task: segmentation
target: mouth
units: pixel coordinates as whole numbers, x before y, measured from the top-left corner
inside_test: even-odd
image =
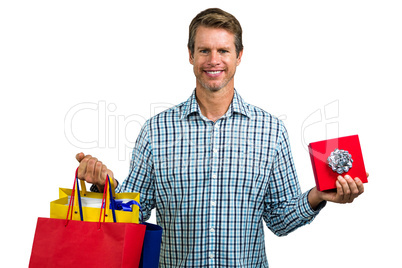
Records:
[[[223,70],[204,70],[205,73],[209,76],[214,77],[219,76],[222,72],[223,74]]]

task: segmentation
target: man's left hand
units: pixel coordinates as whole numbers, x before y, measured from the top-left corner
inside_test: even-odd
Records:
[[[354,199],[361,195],[364,191],[364,186],[361,180],[357,177],[353,179],[348,175],[344,176],[338,176],[336,183],[336,191],[318,191],[315,187],[311,190],[308,197],[310,204],[313,209],[317,208],[319,204],[323,201],[327,201],[331,202],[344,204],[347,203],[353,203]],[[368,178],[368,172],[367,175]]]

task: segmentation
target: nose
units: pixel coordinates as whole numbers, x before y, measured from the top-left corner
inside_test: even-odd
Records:
[[[220,54],[216,51],[212,51],[209,55],[209,62],[208,60],[209,65],[214,66],[219,65],[221,63],[221,59]]]

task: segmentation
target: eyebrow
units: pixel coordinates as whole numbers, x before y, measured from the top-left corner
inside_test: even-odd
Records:
[[[211,48],[202,46],[200,46],[195,49],[199,50],[211,50]],[[229,47],[223,46],[225,47],[218,47],[217,50],[225,50],[230,51],[231,48]]]

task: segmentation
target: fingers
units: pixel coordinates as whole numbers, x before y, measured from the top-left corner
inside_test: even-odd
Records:
[[[79,179],[84,180],[85,180],[85,178],[87,171],[88,160],[93,157],[90,156],[92,155],[87,155],[79,161],[80,163],[78,169],[77,175]],[[79,157],[77,154],[77,159],[78,161]]]
[[[97,179],[95,176],[95,166],[98,161],[98,159],[93,157],[85,157],[82,161],[81,163],[84,162],[86,168],[84,177],[85,181],[89,182],[90,183],[95,183]]]
[[[106,172],[103,171],[107,170],[106,166],[100,161],[96,161],[98,162],[94,163],[93,176],[94,179],[96,184],[103,185],[106,177]]]
[[[344,176],[346,177],[338,176],[338,179],[336,183],[337,189],[337,196],[335,202],[340,203],[350,203],[361,194],[364,192],[364,187],[362,181],[358,178],[353,179],[348,175]]]
[[[347,176],[348,186],[349,184],[350,193],[348,201],[347,201],[348,203],[353,202],[354,199],[360,195],[360,193],[357,185],[356,178],[358,181],[358,177],[357,179],[356,177],[354,181],[350,176]]]
[[[85,156],[85,154],[81,152],[82,153],[78,153],[76,156],[76,160],[79,162],[83,161],[82,160]]]
[[[79,179],[84,180],[89,183],[95,184],[100,186],[104,185],[104,183],[106,176],[108,170],[107,169],[106,165],[105,165],[100,161],[96,158],[91,156],[92,155],[87,155],[82,158],[82,155],[78,154],[76,157],[78,161],[80,158],[80,166],[79,164],[77,175]]]
[[[108,170],[106,166],[107,165],[102,165],[100,177],[102,178],[106,178],[108,174]],[[111,175],[108,176],[111,178],[113,178],[113,176]]]
[[[364,187],[363,183],[359,178],[355,178],[355,181],[357,185],[357,187],[359,191],[359,195],[363,193],[364,193]]]
[[[344,179],[340,176],[339,175],[337,182],[336,180],[337,192],[338,197],[339,196],[341,202],[343,199],[344,193],[342,183],[341,185],[341,181]]]

